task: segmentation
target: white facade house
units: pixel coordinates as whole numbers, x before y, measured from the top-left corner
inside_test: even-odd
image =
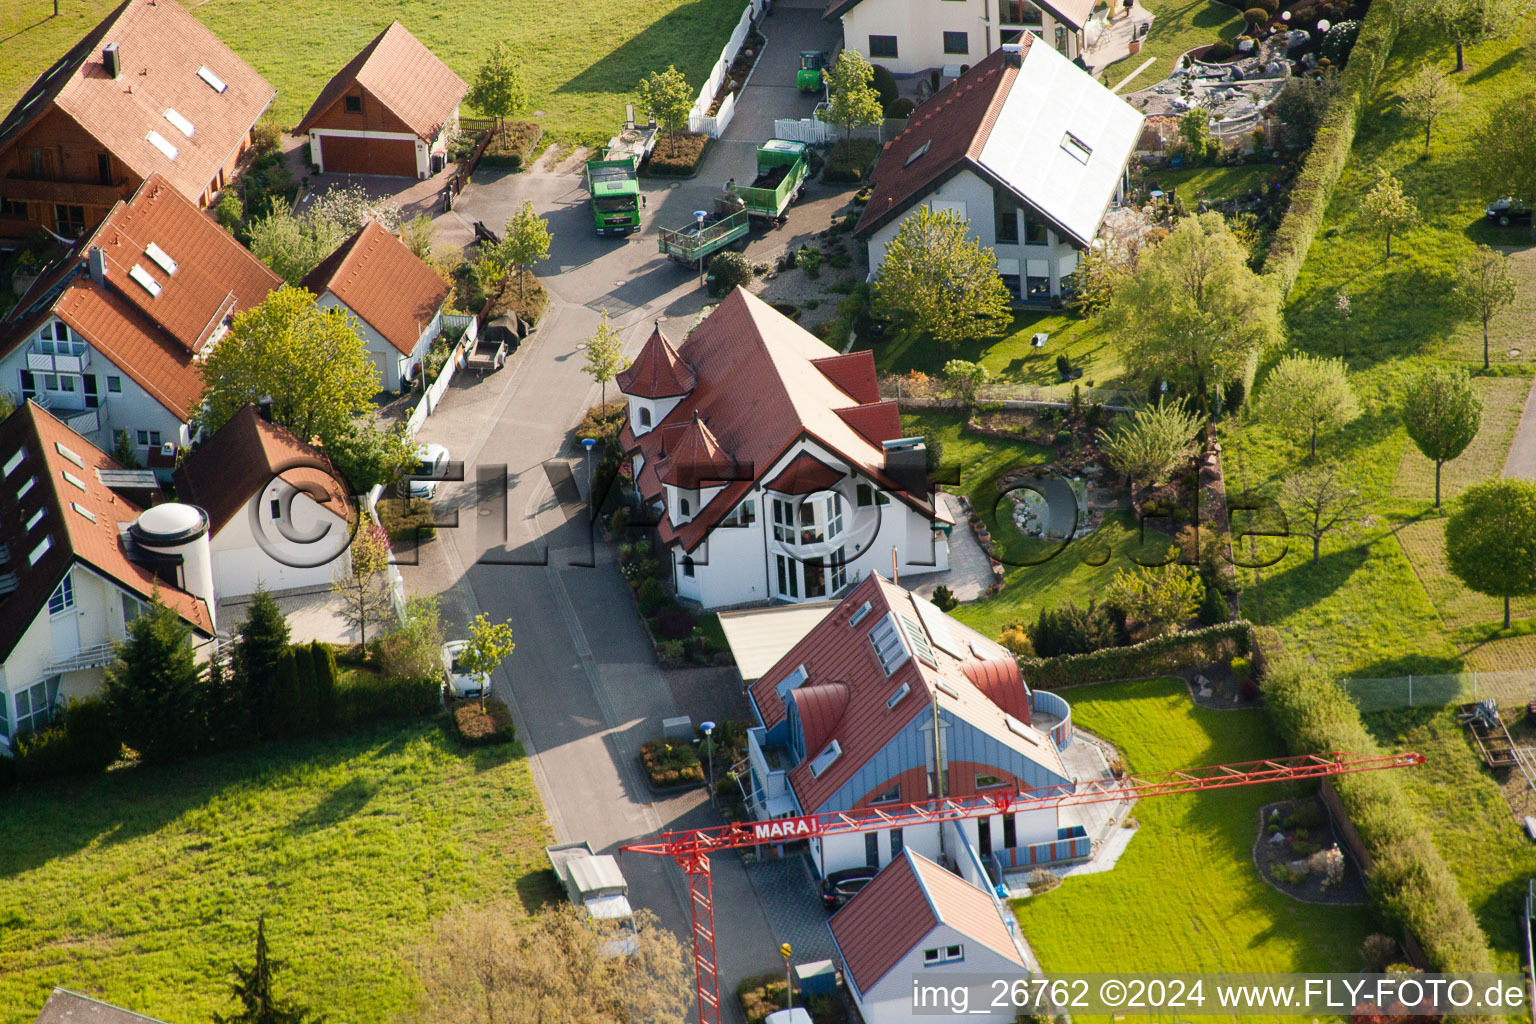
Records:
[[[873,195],[854,231],[867,244],[872,275],[883,265],[886,250],[907,217],[921,207],[953,212],[968,222],[970,235],[997,254],[999,274],[1018,302],[1055,304],[1062,298],[1081,251],[1092,244],[1107,211],[1124,197],[1127,166],[1141,132],[1144,116],[1055,50],[1027,36],[1022,44],[1007,44],[916,109],[903,134],[888,144],[872,176]]]
[[[839,0],[828,9],[827,19],[841,21],[845,46],[895,74],[916,74],[939,68],[952,77],[977,64],[1001,45],[1019,43],[1027,33],[1074,61],[1087,46],[1090,34],[1096,36],[1108,9],[1104,3],[1091,0],[948,0],[939,3],[914,0]],[[1095,10],[1103,12],[1096,21],[1093,17]]]
[[[896,404],[879,399],[870,352],[840,355],[740,288],[725,299],[680,348],[674,348],[657,327],[632,365],[617,378],[629,410],[620,436],[641,499],[667,552],[678,596],[710,608],[774,601],[805,602],[833,598],[873,571],[896,568],[905,575],[948,568],[947,530],[952,526],[928,489],[922,441],[902,438]]]

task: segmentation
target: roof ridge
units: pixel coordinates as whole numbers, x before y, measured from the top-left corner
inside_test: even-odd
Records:
[[[944,871],[942,867],[924,857],[920,858],[911,848],[903,846],[903,851],[921,892],[936,923],[945,924],[945,918],[936,905],[923,872],[918,863],[919,859]]]

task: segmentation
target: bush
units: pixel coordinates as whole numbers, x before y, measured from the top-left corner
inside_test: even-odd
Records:
[[[1019,658],[1034,658],[1035,652],[1031,641],[1025,627],[1020,622],[1012,622],[1003,627],[997,641],[1006,649]]]
[[[504,702],[489,696],[484,702],[473,700],[458,703],[453,710],[453,720],[456,734],[461,744],[472,747],[510,743],[515,737],[515,728],[510,711]]]
[[[644,167],[645,174],[659,176],[691,176],[696,173],[702,160],[709,137],[704,133],[685,132],[672,136],[664,133],[659,138]]]
[[[1120,639],[1114,613],[1107,605],[1091,606],[1084,610],[1070,600],[1057,609],[1042,609],[1034,626],[1030,631],[1030,639],[1037,654],[1043,657],[1088,653],[1116,645]]]
[[[851,144],[840,142],[833,146],[821,175],[823,181],[829,183],[858,183],[866,180],[870,169],[880,151],[880,145],[873,140],[855,139]]]
[[[235,188],[225,188],[220,194],[215,206],[215,216],[221,226],[232,234],[238,234],[244,222],[243,207],[239,196]]]
[[[334,651],[326,644],[317,640],[310,645],[309,650],[315,679],[314,706],[317,727],[321,729],[333,728],[337,721],[337,687],[338,671]]]
[[[1359,21],[1347,20],[1332,25],[1327,32],[1321,45],[1321,56],[1337,66],[1345,64],[1359,36],[1361,26]]]
[[[1298,806],[1294,812],[1285,819],[1288,827],[1311,830],[1321,829],[1327,822],[1327,816],[1320,802],[1309,801]]]
[[[873,75],[870,83],[877,93],[882,108],[887,110],[898,101],[899,97],[897,83],[892,72],[883,66],[878,64],[873,66]]]
[[[1249,25],[1263,27],[1268,21],[1271,13],[1263,9],[1255,7],[1247,9],[1242,13]]]
[[[908,119],[915,110],[915,103],[910,99],[903,97],[898,99],[884,110],[886,117],[893,119]]]
[[[1374,908],[1387,920],[1408,930],[1420,941],[1432,970],[1439,972],[1478,972],[1490,970],[1493,962],[1486,937],[1468,906],[1451,871],[1431,839],[1429,827],[1405,791],[1396,771],[1343,774],[1330,782],[1372,861],[1368,882]],[[1272,671],[1266,685],[1267,705],[1278,730],[1293,752],[1348,751],[1362,756],[1379,752],[1379,747],[1361,720],[1358,709],[1334,682],[1314,669],[1290,662]],[[1368,23],[1378,9],[1373,3]]]
[[[269,118],[263,118],[254,127],[252,134],[252,142],[251,151],[257,158],[280,151],[282,129],[276,121]]]
[[[1090,653],[1019,659],[1024,679],[1034,688],[1055,689],[1067,686],[1127,679],[1149,678],[1177,673],[1185,669],[1205,666],[1253,650],[1252,624],[1240,620],[1211,627],[1163,635],[1137,644],[1097,650]]]
[[[1229,60],[1235,56],[1237,52],[1235,45],[1231,42],[1226,40],[1220,40],[1210,46],[1200,59],[1206,62],[1221,62]]]
[[[606,444],[614,442],[623,424],[627,408],[626,402],[621,398],[603,405],[594,406],[588,409],[576,428],[576,436],[582,438],[594,438]]]
[[[1376,933],[1367,936],[1362,944],[1360,952],[1363,971],[1369,973],[1379,973],[1396,960],[1398,952],[1398,943],[1387,935]]]
[[[1307,857],[1316,852],[1320,849],[1319,845],[1313,842],[1302,839],[1291,840],[1290,845],[1291,854],[1298,858]]]
[[[72,748],[64,727],[57,723],[21,736],[15,744],[16,776],[20,782],[36,782],[66,776],[75,770]]]
[[[1218,624],[1230,620],[1230,612],[1225,599],[1219,590],[1215,587],[1206,585],[1198,617],[1200,624],[1206,626]]]
[[[1247,657],[1233,657],[1230,663],[1231,672],[1234,682],[1240,685],[1251,680],[1252,672],[1252,663]]]
[[[935,587],[931,602],[942,611],[949,612],[959,605],[959,601],[948,586],[941,584]]]
[[[428,540],[436,535],[435,520],[429,500],[425,498],[390,498],[378,500],[376,507],[380,522],[391,542],[415,542]]]
[[[1349,156],[1361,115],[1374,92],[1396,37],[1400,19],[1397,0],[1377,0],[1370,5],[1335,95],[1292,190],[1289,208],[1272,237],[1264,265],[1264,273],[1272,278],[1283,295],[1289,292],[1296,279]]]
[[[100,697],[70,701],[64,712],[63,725],[74,770],[84,773],[101,771],[116,761],[121,753],[121,743],[111,723],[108,707]]]
[[[535,122],[511,121],[505,123],[486,148],[480,163],[485,166],[506,168],[515,171],[521,170],[537,148],[543,134],[541,126]]]
[[[751,262],[743,252],[725,251],[715,255],[709,265],[709,271],[715,278],[717,287],[724,291],[728,291],[736,287],[749,285],[753,278],[753,270]]]
[[[1061,885],[1061,877],[1054,872],[1044,869],[1036,869],[1029,874],[1028,882],[1031,894],[1037,895],[1051,890]]]
[[[786,1007],[786,977],[781,971],[748,978],[738,984],[737,991],[747,1024],[762,1024],[770,1014]]]
[[[823,259],[823,255],[820,249],[814,246],[807,246],[799,251],[797,262],[799,266],[808,277],[813,279],[818,278]]]
[[[441,707],[443,682],[437,678],[385,677],[367,673],[356,673],[340,683],[337,689],[338,719],[348,725],[380,720],[424,717],[436,713]]]
[[[669,600],[666,590],[661,581],[653,577],[647,577],[641,582],[637,594],[638,599],[642,612],[649,615],[659,608]],[[651,560],[646,560],[639,565],[643,566]]]
[[[658,612],[656,619],[657,634],[664,640],[675,640],[690,636],[698,621],[691,612],[681,608],[666,608]]]
[[[660,788],[696,783],[704,781],[704,770],[697,753],[691,744],[685,741],[657,740],[642,744],[641,759],[651,785]]]

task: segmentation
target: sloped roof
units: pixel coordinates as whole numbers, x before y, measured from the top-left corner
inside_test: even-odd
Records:
[[[1057,20],[1079,29],[1086,25],[1091,15],[1096,0],[1030,0],[1036,5],[1053,15]],[[830,0],[822,17],[828,20],[833,20],[839,18],[858,5],[863,0]]]
[[[0,151],[4,150],[52,105],[67,114],[141,178],[159,171],[184,197],[198,201],[271,102],[277,91],[175,0],[125,0],[36,81],[0,125]],[[105,70],[101,49],[105,43],[117,43],[123,70],[116,81]],[[172,159],[148,140],[153,131],[177,152]],[[173,110],[193,128],[190,138],[165,115]],[[226,87],[220,92],[198,75],[204,67]]]
[[[679,429],[675,424],[664,428],[669,434],[665,451],[658,453],[659,465],[656,476],[664,483],[693,490],[701,485],[710,486],[734,479],[736,464],[731,455],[722,448],[714,434],[695,411],[693,419]]]
[[[302,441],[285,427],[263,420],[255,406],[246,406],[199,446],[173,474],[177,492],[183,501],[197,505],[209,513],[211,534],[219,531],[275,476],[280,476],[341,518],[349,518],[351,508],[344,484],[324,451]]]
[[[801,688],[837,683],[847,687],[849,700],[829,738],[837,739],[842,752],[818,777],[811,774],[810,762],[824,745],[806,740],[806,759],[790,770],[789,781],[805,814],[816,813],[918,715],[931,714],[933,703],[1066,782],[1070,776],[1050,738],[1029,726],[1029,696],[1015,658],[1000,646],[879,575],[871,573],[772,668],[749,685],[749,694],[764,724],[771,727],[785,720],[786,708],[775,687],[803,665],[807,673]],[[906,631],[918,631],[932,653],[934,666],[913,655],[887,676],[875,653],[868,635],[893,611]],[[909,694],[892,705],[887,703],[905,684]],[[871,606],[853,626],[849,624],[866,602]]]
[[[356,83],[369,92],[424,141],[431,141],[451,118],[467,92],[467,85],[397,20],[378,35],[329,81],[294,130],[294,134],[308,133],[315,119],[327,110]]]
[[[919,107],[901,135],[887,144],[871,178],[873,194],[854,231],[863,238],[904,213],[959,169],[970,168],[1009,192],[1079,246],[1091,244],[1139,137],[1143,116],[1064,56],[1026,32],[1019,45],[995,51]]]
[[[147,601],[158,588],[162,601],[202,634],[213,635],[211,615],[204,601],[155,577],[149,569],[129,561],[120,538],[119,524],[131,523],[143,510],[99,481],[96,470],[119,470],[123,467],[30,400],[0,424],[0,466],[9,462],[20,450],[22,461],[0,483],[0,540],[7,556],[0,573],[13,578],[17,589],[0,598],[0,661],[9,655],[76,559]]]
[[[56,315],[181,420],[187,420],[202,387],[193,361],[230,314],[258,305],[282,280],[157,174],[152,174],[34,285],[0,326],[0,355],[25,341],[49,316]],[[100,248],[107,277],[98,285],[88,272],[91,250]],[[129,275],[133,274],[153,282],[158,295]],[[172,273],[159,261],[168,258]]]
[[[614,378],[623,394],[650,399],[676,397],[689,393],[696,385],[697,377],[693,369],[679,355],[676,349],[666,337],[657,321],[650,336],[633,362]]]
[[[744,289],[735,288],[695,330],[676,354],[697,376],[688,401],[675,407],[656,427],[638,436],[627,421],[619,436],[626,452],[641,451],[645,461],[636,484],[648,501],[662,493],[659,456],[664,446],[671,452],[676,436],[666,428],[686,424],[697,410],[722,449],[734,458],[736,478],[680,528],[664,518],[659,528],[661,540],[693,550],[710,530],[798,439],[811,438],[903,501],[931,516],[935,515],[929,495],[908,495],[884,475],[884,452],[879,442],[900,436],[899,421],[886,421],[897,429],[890,437],[873,438],[853,428],[842,413],[860,400],[829,377],[820,364],[836,356],[824,343]],[[835,372],[848,381],[864,376],[851,368],[857,358],[868,362],[873,377],[873,355],[864,351],[835,362]]]
[[[450,291],[448,284],[400,240],[373,220],[368,222],[335,250],[302,281],[305,287],[319,297],[329,290],[357,316],[373,328],[404,355],[411,355],[428,323],[441,309]]]
[[[789,495],[807,495],[828,489],[844,477],[840,471],[827,465],[808,452],[804,452],[797,456],[772,480],[767,483],[768,489]]]
[[[829,924],[837,946],[860,992],[867,993],[942,923],[1022,968],[1027,969],[992,896],[950,871],[907,848],[832,917]]]
[[[55,987],[33,1024],[164,1024],[158,1020],[63,989]]]
[[[902,432],[898,402],[894,401],[878,402],[836,410],[838,414],[852,428],[872,443],[901,436]]]

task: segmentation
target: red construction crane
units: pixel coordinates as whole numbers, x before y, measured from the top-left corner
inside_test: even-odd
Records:
[[[713,852],[791,841],[955,821],[994,815],[1188,793],[1281,781],[1300,781],[1349,773],[1423,765],[1425,758],[1419,753],[1361,756],[1334,752],[1115,778],[1045,789],[947,799],[735,824],[678,832],[667,831],[649,841],[625,845],[620,850],[671,857],[689,878],[699,1024],[720,1024],[721,1016],[715,952],[710,856]]]

